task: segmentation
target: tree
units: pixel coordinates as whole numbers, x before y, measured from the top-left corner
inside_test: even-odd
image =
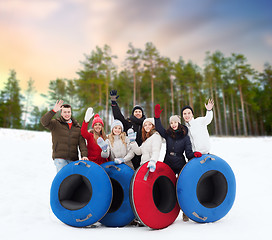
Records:
[[[20,101],[22,97],[20,94],[19,80],[16,78],[16,74],[15,70],[11,70],[10,75],[5,85],[4,89],[5,90],[1,92],[1,101],[0,99],[1,107],[1,118],[0,122],[2,123],[1,127],[12,128],[21,128],[22,124],[21,123],[22,107],[20,103]]]

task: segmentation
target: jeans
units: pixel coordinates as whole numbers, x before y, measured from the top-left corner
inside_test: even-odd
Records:
[[[72,161],[59,158],[55,158],[57,159],[54,159],[54,163],[57,169],[57,173],[58,172],[65,166],[72,162]]]

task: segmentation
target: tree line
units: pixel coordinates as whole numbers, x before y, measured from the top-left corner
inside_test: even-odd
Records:
[[[129,116],[134,105],[141,105],[144,109],[146,116],[152,117],[154,112],[154,105],[159,103],[163,107],[162,121],[166,128],[170,116],[176,114],[180,115],[181,108],[186,105],[190,105],[194,109],[195,117],[205,115],[205,109],[204,104],[209,98],[213,98],[215,103],[214,112],[214,119],[209,128],[210,134],[215,135],[247,136],[272,135],[272,67],[269,63],[265,63],[263,72],[259,72],[250,65],[244,55],[234,53],[226,57],[221,51],[207,52],[203,69],[191,61],[186,62],[180,57],[176,62],[167,57],[161,55],[153,43],[148,42],[143,49],[135,48],[132,43],[128,44],[127,54],[120,71],[113,61],[118,57],[112,53],[110,46],[97,47],[88,54],[84,55],[84,60],[80,62],[82,66],[75,79],[68,79],[58,78],[49,82],[48,93],[43,96],[49,107],[53,106],[57,99],[62,99],[73,106],[73,115],[82,122],[86,109],[90,106],[104,118],[105,126],[107,132],[112,118],[109,91],[117,88],[119,96],[118,102],[125,117]],[[37,106],[33,106],[32,99],[35,92],[34,80],[29,79],[27,90],[22,94],[15,70],[11,70],[4,89],[0,91],[0,127],[13,128],[23,128],[39,130],[44,130],[39,123],[39,119],[48,109],[41,109]]]

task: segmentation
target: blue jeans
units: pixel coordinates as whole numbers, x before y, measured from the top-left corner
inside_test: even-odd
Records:
[[[59,158],[55,158],[57,159],[54,159],[54,163],[57,169],[57,173],[58,172],[65,166],[72,162],[72,161]]]

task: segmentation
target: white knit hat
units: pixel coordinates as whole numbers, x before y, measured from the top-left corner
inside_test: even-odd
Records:
[[[181,124],[181,119],[179,115],[174,115],[169,118],[169,123],[173,122],[171,121],[177,122]]]
[[[116,119],[112,122],[111,127],[111,132],[112,130],[115,126],[121,126],[122,131],[123,133],[124,129],[122,122]]]
[[[155,123],[154,118],[146,118],[143,122],[143,127],[145,123],[146,122],[151,122],[155,127]]]

